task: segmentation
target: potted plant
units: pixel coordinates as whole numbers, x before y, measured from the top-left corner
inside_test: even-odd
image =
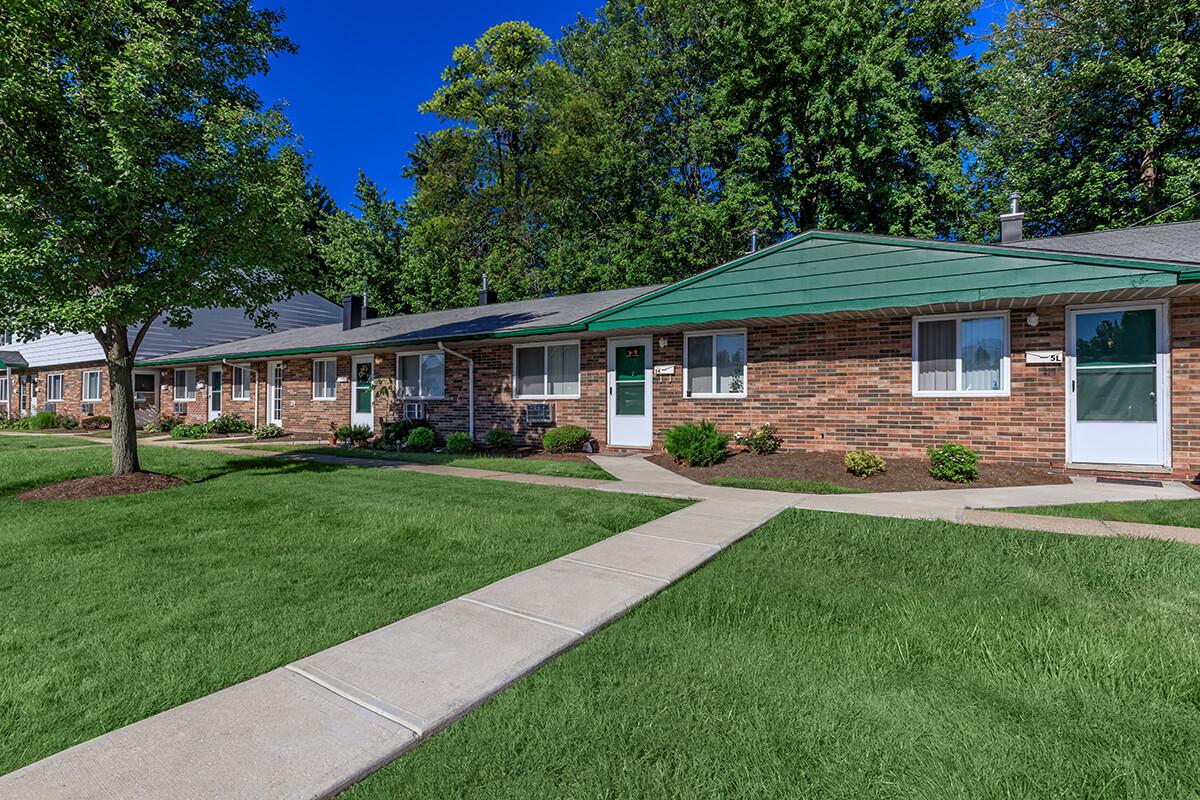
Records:
[[[338,442],[339,427],[337,423],[331,422],[329,425],[329,434],[327,438],[327,444],[330,446],[336,446]]]

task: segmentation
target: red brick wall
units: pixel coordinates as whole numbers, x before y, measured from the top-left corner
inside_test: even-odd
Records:
[[[72,417],[78,420],[85,416],[82,412],[82,376],[85,371],[101,371],[101,401],[92,402],[94,415],[111,415],[110,391],[107,367],[102,364],[77,367],[48,369],[35,372],[37,383],[37,411],[45,410],[49,404],[56,406],[57,413]],[[61,401],[49,401],[49,379],[50,375],[63,375],[63,393]],[[12,408],[16,411],[19,395],[19,377],[15,372],[12,381]]]
[[[793,323],[748,329],[748,396],[743,399],[692,399],[683,397],[682,333],[652,334],[654,365],[675,364],[675,373],[654,378],[654,426],[656,447],[669,427],[682,422],[708,418],[730,433],[769,422],[777,426],[788,448],[835,451],[864,447],[886,456],[923,456],[927,446],[950,440],[965,442],[987,459],[1053,468],[1065,466],[1065,367],[1025,364],[1026,350],[1065,350],[1065,308],[1041,307],[1037,328],[1026,323],[1031,307],[1010,312],[1011,392],[1007,398],[914,398],[911,387],[912,323],[911,317]],[[1200,300],[1185,299],[1172,303],[1172,380],[1174,475],[1192,477],[1200,466]],[[453,348],[475,360],[476,436],[481,439],[492,426],[510,428],[526,441],[536,442],[542,430],[525,423],[525,402],[512,397],[512,342]],[[331,421],[339,425],[349,422],[352,384],[339,381],[334,403],[312,400],[312,357],[285,359],[283,426],[290,431],[325,434]],[[557,424],[580,424],[605,443],[607,339],[593,338],[581,342],[581,399],[555,401]],[[427,415],[440,434],[467,430],[467,362],[446,354],[446,399],[426,401]],[[224,410],[253,419],[253,401],[231,401],[232,375],[225,367]],[[266,419],[266,362],[252,364],[258,373],[259,423]],[[375,353],[377,377],[395,377],[395,352]],[[199,389],[188,417],[199,422],[207,418],[207,389]],[[170,411],[173,372],[161,377],[163,408]],[[351,357],[338,357],[338,376],[350,377]],[[376,419],[386,415],[384,403],[376,402]],[[206,368],[199,366],[197,379],[207,382]]]

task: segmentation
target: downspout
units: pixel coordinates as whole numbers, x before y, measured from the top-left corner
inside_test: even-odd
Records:
[[[247,367],[252,377],[254,385],[254,427],[259,428],[259,400],[257,371]],[[236,365],[223,358],[221,361],[222,365],[231,367],[231,380],[232,378],[232,371],[235,367],[240,368]]]
[[[474,389],[474,364],[473,359],[451,349],[446,347],[440,340],[437,344],[439,350],[445,353],[459,358],[468,362],[468,433],[473,441],[475,438]]]

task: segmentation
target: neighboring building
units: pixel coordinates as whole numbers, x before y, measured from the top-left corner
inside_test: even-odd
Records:
[[[42,410],[52,410],[76,417],[94,414],[108,415],[111,409],[107,373],[102,349],[92,334],[47,335],[28,342],[15,341],[5,333],[0,341],[0,374],[0,412],[27,415]],[[235,341],[264,333],[239,308],[194,309],[192,325],[186,328],[172,328],[160,320],[154,323],[141,344],[138,354],[140,360],[162,357],[176,352]],[[320,325],[341,318],[338,306],[315,294],[302,294],[270,306],[276,313],[274,324],[278,331]],[[159,371],[137,369],[134,374],[136,414],[141,425],[159,414]],[[136,336],[137,328],[128,335]]]
[[[500,304],[484,293],[478,307],[365,321],[357,300],[346,302],[342,324],[299,329],[142,360],[140,366],[161,371],[162,402],[199,421],[231,409],[299,431],[324,432],[329,424],[377,425],[389,412],[371,390],[376,378],[395,378],[407,400],[400,413],[428,418],[440,432],[470,431],[479,439],[491,426],[503,426],[533,442],[549,424],[580,423],[608,448],[655,448],[669,426],[707,418],[728,432],[772,422],[791,449],[836,450],[865,447],[887,456],[922,456],[927,446],[948,440],[964,441],[987,459],[1060,469],[1194,475],[1200,472],[1200,407],[1193,383],[1200,375],[1200,222],[987,246],[815,230],[672,285]],[[1003,217],[1009,232],[1020,214]]]

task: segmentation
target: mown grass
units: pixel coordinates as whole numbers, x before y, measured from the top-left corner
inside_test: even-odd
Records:
[[[792,510],[702,568],[350,791],[346,800],[413,798],[840,798],[1195,798],[1200,754],[1200,548],[1158,541],[1087,538]]]
[[[74,447],[85,446],[102,447],[103,443],[91,442],[67,436],[32,434],[34,435],[0,435],[0,451],[40,449]]]
[[[817,481],[764,477],[723,476],[712,478],[709,482],[715,485],[739,488],[798,493],[833,494],[863,493],[865,490],[843,486],[823,481]]]
[[[611,475],[591,461],[583,460],[567,460],[532,457],[505,457],[481,455],[392,451],[313,445],[240,445],[239,449],[266,451],[307,453],[342,457],[397,461],[497,471],[604,480],[614,479]]]
[[[106,472],[110,453],[103,447],[60,452],[6,450],[0,462],[0,775],[76,743],[243,680],[681,507],[670,500],[261,458],[179,448],[143,447],[142,467],[183,477],[192,484],[156,493],[82,501],[20,502],[13,495],[30,486]]]
[[[1200,494],[1197,499],[1132,501],[1126,502],[1109,502],[1009,508],[1004,510],[1018,513],[1127,522],[1186,527],[1200,527]]]

